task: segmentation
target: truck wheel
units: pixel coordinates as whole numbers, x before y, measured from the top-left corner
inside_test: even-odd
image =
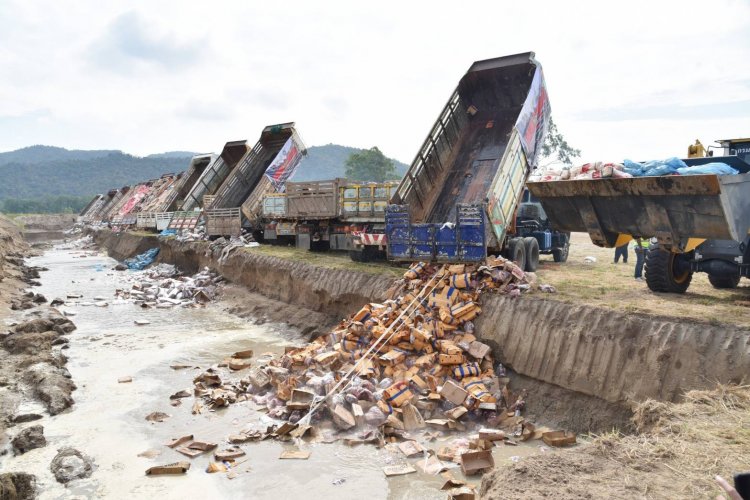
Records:
[[[717,275],[709,274],[708,277],[709,281],[714,288],[721,289],[732,289],[737,287],[739,283],[740,279],[740,275],[732,276],[723,275],[719,276]]]
[[[523,241],[526,258],[525,267],[525,271],[529,272],[533,272],[537,269],[539,261],[539,245],[537,239],[533,237],[524,237]]]
[[[526,259],[525,246],[522,238],[512,238],[509,243],[508,248],[509,259],[517,264],[522,270],[525,269],[526,263]]]
[[[684,256],[663,249],[659,247],[653,247],[648,250],[645,259],[645,273],[647,285],[651,291],[666,293],[683,293],[687,290],[692,279],[692,272],[687,264]]]
[[[569,248],[570,244],[566,243],[564,247],[560,248],[553,248],[552,251],[554,262],[560,262],[558,263],[566,262],[569,254]]]
[[[355,262],[364,262],[363,251],[355,250],[349,250],[349,255],[351,260]]]

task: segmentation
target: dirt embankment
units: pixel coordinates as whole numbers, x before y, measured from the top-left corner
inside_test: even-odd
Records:
[[[72,227],[75,223],[77,218],[77,214],[27,214],[15,216],[14,221],[21,226],[24,231],[29,230],[58,231],[63,231]]]
[[[65,235],[64,231],[74,226],[77,217],[76,214],[29,214],[16,216],[13,221],[21,228],[24,239],[32,244],[65,239]]]
[[[221,260],[221,250],[212,250],[207,242],[179,242],[173,239],[161,240],[155,237],[135,234],[114,234],[108,231],[98,231],[95,235],[96,242],[106,249],[110,256],[119,260],[132,256],[156,246],[160,247],[158,261],[175,264],[184,272],[193,273],[204,267],[213,269],[239,287],[230,287],[225,296],[230,312],[245,317],[253,317],[268,321],[283,322],[309,333],[323,332],[332,324],[347,316],[367,302],[381,300],[393,282],[392,278],[338,269],[329,269],[239,250],[232,252],[227,259]]]
[[[20,323],[11,323],[9,329],[4,324],[0,333],[0,456],[4,452],[13,434],[17,438],[22,437],[24,424],[42,417],[34,414],[19,413],[19,406],[24,401],[39,400],[46,408],[51,416],[61,412],[73,404],[71,393],[76,388],[65,365],[67,360],[62,350],[68,344],[65,335],[75,329],[74,324],[53,308],[46,306],[47,298],[32,292],[22,292],[23,288],[36,285],[40,269],[30,268],[23,263],[23,256],[30,249],[21,237],[19,227],[0,214],[0,318],[6,322],[12,310],[26,311],[25,316]],[[31,498],[34,488],[34,477],[27,474],[0,474],[0,498]]]
[[[741,327],[684,319],[624,313],[610,309],[565,303],[535,295],[515,299],[486,295],[477,328],[484,340],[493,345],[496,358],[519,375],[513,382],[515,388],[528,388],[533,395],[527,402],[529,412],[575,431],[597,431],[628,427],[632,402],[652,398],[669,401],[677,401],[685,391],[710,387],[717,382],[738,382],[750,373],[750,331]],[[188,273],[206,266],[215,269],[230,281],[240,286],[230,292],[231,312],[285,322],[310,331],[321,330],[369,302],[381,300],[393,282],[391,277],[338,269],[331,269],[239,250],[222,262],[220,252],[211,252],[207,242],[184,243],[130,234],[115,235],[105,230],[96,234],[97,242],[117,258],[128,257],[153,246],[160,245],[159,260],[175,264]]]

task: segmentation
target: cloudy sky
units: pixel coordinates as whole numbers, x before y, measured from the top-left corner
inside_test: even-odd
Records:
[[[307,145],[340,144],[362,147],[378,146],[387,154],[409,163],[459,79],[474,60],[534,50],[545,71],[555,121],[572,145],[582,148],[584,159],[654,158],[685,154],[686,146],[698,137],[706,143],[716,139],[750,135],[750,3],[746,0],[617,2],[398,1],[361,2],[143,1],[56,1],[0,0],[0,152],[39,143],[81,149],[119,149],[139,155],[171,150],[218,151],[227,140],[256,140],[263,125],[295,120]]]

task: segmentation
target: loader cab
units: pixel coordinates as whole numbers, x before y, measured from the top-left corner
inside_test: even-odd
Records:
[[[527,188],[524,188],[523,194],[516,213],[516,226],[533,225],[539,228],[547,228],[549,224],[548,218],[539,200],[531,194]]]
[[[716,141],[720,146],[722,150],[722,156],[736,156],[748,163],[750,163],[750,138],[743,138],[741,139],[732,139],[718,140]]]

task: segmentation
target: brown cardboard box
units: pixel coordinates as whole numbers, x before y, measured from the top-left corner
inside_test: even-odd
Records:
[[[315,393],[311,391],[300,389],[292,389],[291,399],[287,402],[286,407],[292,410],[304,410],[309,409],[313,402],[315,397]]]
[[[485,472],[494,468],[494,460],[490,450],[483,450],[481,451],[474,451],[465,453],[461,455],[461,468],[464,474],[468,476]]]
[[[475,358],[482,359],[486,356],[491,352],[491,347],[479,341],[475,341],[470,344],[469,354]]]
[[[451,380],[447,380],[443,385],[440,390],[440,395],[447,400],[456,405],[462,405],[469,393],[455,382]]]
[[[439,364],[444,365],[461,365],[464,361],[464,357],[459,354],[439,354],[438,359]]]
[[[419,410],[410,403],[407,403],[402,406],[402,416],[404,424],[404,429],[408,431],[420,429],[424,428],[426,426],[423,418]]]

